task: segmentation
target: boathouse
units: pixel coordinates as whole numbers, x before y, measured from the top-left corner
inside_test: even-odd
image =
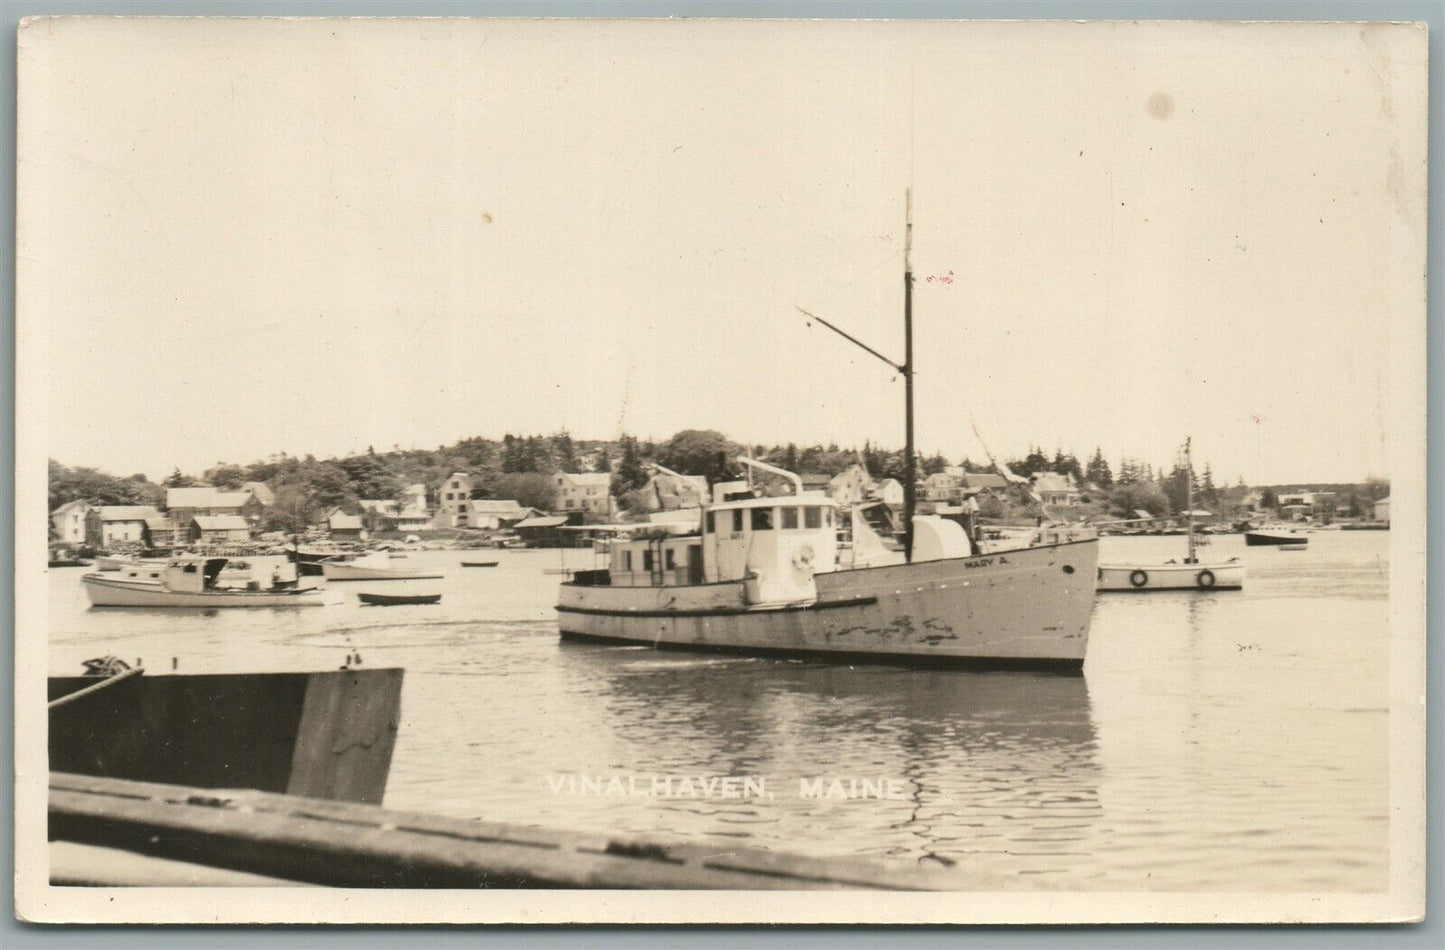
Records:
[[[366,534],[362,520],[359,516],[347,513],[342,508],[336,508],[329,513],[327,519],[327,532],[332,541],[359,541],[364,539]]]
[[[250,529],[245,518],[238,515],[204,515],[191,518],[188,534],[188,540],[193,543],[218,544],[247,541],[250,537]]]
[[[560,547],[572,542],[563,538],[562,526],[568,524],[568,518],[561,516],[541,516],[528,518],[515,524],[515,531],[527,547]]]

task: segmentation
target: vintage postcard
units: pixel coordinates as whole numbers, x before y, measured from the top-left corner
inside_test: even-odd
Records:
[[[1409,23],[520,20],[38,17],[18,30],[17,912],[52,922],[1398,922],[1424,915],[1426,33]]]

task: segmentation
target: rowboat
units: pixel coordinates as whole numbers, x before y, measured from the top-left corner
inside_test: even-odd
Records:
[[[439,602],[442,594],[418,595],[396,595],[369,593],[359,593],[358,597],[362,604],[378,606],[415,605],[435,604]]]
[[[465,561],[461,562],[461,566],[465,568],[486,568],[498,566],[499,562],[494,560],[493,561],[475,562],[471,562]]]

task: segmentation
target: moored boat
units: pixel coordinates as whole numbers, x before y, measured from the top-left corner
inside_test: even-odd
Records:
[[[361,593],[357,595],[362,604],[376,606],[421,605],[437,604],[441,598],[441,593],[418,595],[398,595],[371,593]]]
[[[1305,546],[1308,542],[1308,536],[1294,528],[1284,527],[1266,527],[1245,531],[1245,541],[1247,546],[1294,545]]]
[[[326,603],[325,593],[318,588],[299,589],[288,587],[263,588],[254,580],[244,588],[218,587],[217,582],[228,562],[227,558],[181,558],[172,560],[164,567],[144,567],[121,572],[121,576],[112,578],[98,572],[82,575],[82,584],[93,606],[106,607],[196,607],[211,608],[316,606]]]
[[[391,557],[386,552],[378,552],[348,561],[322,561],[321,565],[324,576],[330,581],[440,579],[444,574],[435,570],[399,568],[391,567]]]
[[[1244,565],[1236,558],[1201,562],[1196,555],[1196,547],[1206,541],[1196,537],[1195,517],[1210,517],[1210,512],[1193,510],[1191,440],[1186,439],[1182,452],[1186,488],[1184,533],[1188,539],[1187,555],[1182,562],[1172,559],[1163,562],[1149,561],[1099,565],[1097,579],[1098,591],[1129,591],[1138,592],[1194,590],[1242,590],[1245,578]]]

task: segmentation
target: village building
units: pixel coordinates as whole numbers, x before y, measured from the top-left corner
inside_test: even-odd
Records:
[[[1043,504],[1051,506],[1075,506],[1081,503],[1081,492],[1071,475],[1052,472],[1040,472],[1033,475],[1029,479],[1034,492],[1040,499]]]
[[[250,527],[243,516],[233,515],[202,515],[193,517],[189,525],[187,540],[192,543],[207,544],[222,544],[249,541],[251,534]]]
[[[966,473],[963,477],[963,483],[965,488],[977,490],[987,490],[996,493],[1006,492],[1009,486],[1008,480],[1001,475],[994,473]]]
[[[359,501],[362,510],[360,517],[366,529],[371,533],[396,530],[400,509],[399,501],[392,499],[363,499]]]
[[[946,470],[930,474],[921,483],[923,500],[950,505],[958,505],[963,499],[963,479],[961,474]]]
[[[873,480],[861,463],[854,463],[832,478],[828,484],[827,493],[839,507],[850,508],[868,497],[873,486]]]
[[[517,523],[513,528],[527,547],[559,547],[564,545],[562,527],[570,520],[565,516],[534,516]]]
[[[805,491],[811,491],[826,492],[831,481],[831,476],[823,473],[801,473],[799,476]]]
[[[476,529],[495,530],[515,524],[526,519],[533,509],[525,508],[515,500],[483,499],[472,499],[469,526]]]
[[[74,500],[60,506],[50,513],[51,530],[57,540],[63,543],[78,546],[86,543],[86,519],[93,506],[83,500]]]
[[[244,482],[240,490],[252,494],[264,509],[275,505],[275,493],[266,483],[257,481]]]
[[[904,503],[904,487],[897,479],[887,478],[876,483],[873,490],[872,496],[891,508],[901,507]]]
[[[647,512],[700,508],[708,496],[708,486],[705,476],[684,476],[656,472],[636,494],[644,501]]]
[[[367,537],[363,522],[361,517],[346,512],[340,508],[335,508],[328,513],[326,521],[326,529],[331,541],[361,541]]]
[[[432,520],[434,526],[440,528],[461,528],[470,527],[471,497],[474,486],[472,475],[461,472],[453,472],[441,485],[438,491],[438,506]]]
[[[1313,520],[1328,524],[1333,522],[1337,507],[1337,498],[1335,492],[1305,491],[1304,492],[1282,493],[1278,495],[1278,512],[1281,519],[1287,521],[1309,521]]]
[[[610,493],[611,475],[604,473],[558,473],[552,478],[557,492],[556,510],[560,512],[579,512],[607,516],[611,510],[611,497]]]
[[[85,543],[91,547],[108,549],[149,547],[153,545],[152,525],[164,523],[165,519],[153,505],[128,505],[124,506],[103,506],[91,508],[86,517],[86,536]]]
[[[226,491],[210,486],[198,486],[181,488],[168,488],[166,499],[166,506],[172,529],[179,534],[189,534],[191,520],[199,516],[213,516],[232,515],[242,517],[251,528],[258,528],[265,506],[252,491]]]

